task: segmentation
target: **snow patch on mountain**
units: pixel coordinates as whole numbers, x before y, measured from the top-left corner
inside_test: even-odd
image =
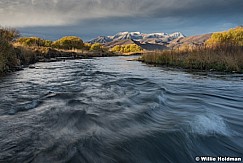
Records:
[[[120,32],[112,36],[100,36],[90,41],[90,43],[105,43],[115,41],[130,39],[142,42],[159,42],[157,43],[165,42],[169,42],[173,40],[179,38],[181,38],[186,37],[180,32],[176,32],[171,34],[165,33],[149,33],[149,34],[138,32]]]
[[[176,32],[169,35],[169,36],[174,39],[180,38],[184,38],[185,36],[180,32]]]

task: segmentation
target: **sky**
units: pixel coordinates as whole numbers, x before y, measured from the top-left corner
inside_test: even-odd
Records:
[[[243,24],[243,0],[0,0],[0,26],[17,28],[23,36],[37,36],[46,39],[55,40],[63,36],[72,35],[78,36],[87,41],[98,36],[113,35],[119,32],[128,31],[137,31],[145,33],[162,32],[168,33],[177,32],[181,32],[187,36],[226,30]]]

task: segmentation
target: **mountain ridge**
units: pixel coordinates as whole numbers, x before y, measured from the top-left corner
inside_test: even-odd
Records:
[[[207,40],[211,37],[212,33],[198,35],[190,36],[187,37],[180,32],[175,32],[171,34],[165,33],[151,33],[147,34],[139,32],[120,32],[112,36],[100,36],[95,39],[92,40],[94,41],[89,43],[95,43],[96,40],[98,43],[102,43],[105,47],[112,48],[117,45],[136,44],[145,50],[160,50],[173,49],[178,48],[184,46],[195,46],[204,44]]]
[[[141,42],[156,43],[167,43],[175,39],[182,38],[186,37],[180,32],[175,32],[170,34],[161,32],[162,33],[150,33],[132,32],[120,32],[112,36],[99,36],[96,38],[89,41],[89,43],[103,43],[101,44],[108,43],[114,41],[130,39]]]

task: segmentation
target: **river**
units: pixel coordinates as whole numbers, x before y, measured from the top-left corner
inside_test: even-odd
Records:
[[[72,163],[85,162],[94,163],[98,162],[105,163],[150,163],[177,162],[186,163],[195,162],[195,157],[199,156],[226,157],[243,157],[243,75],[230,75],[190,73],[183,71],[151,66],[135,61],[125,61],[130,57],[112,57],[108,58],[98,58],[83,60],[69,60],[65,62],[39,63],[35,64],[35,69],[25,69],[0,79],[0,163],[11,162],[22,163],[26,162],[43,163],[68,162]]]

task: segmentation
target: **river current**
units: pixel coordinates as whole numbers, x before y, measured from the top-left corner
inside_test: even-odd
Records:
[[[36,163],[60,163],[64,162],[75,163],[157,163],[170,162],[186,163],[195,162],[196,156],[229,157],[243,157],[243,75],[231,74],[231,75],[188,73],[184,71],[151,66],[135,61],[127,61],[128,57],[112,57],[108,58],[98,58],[83,60],[69,60],[65,62],[40,63],[35,64],[35,69],[25,69],[0,79],[0,163],[8,162],[19,163],[31,162]]]

